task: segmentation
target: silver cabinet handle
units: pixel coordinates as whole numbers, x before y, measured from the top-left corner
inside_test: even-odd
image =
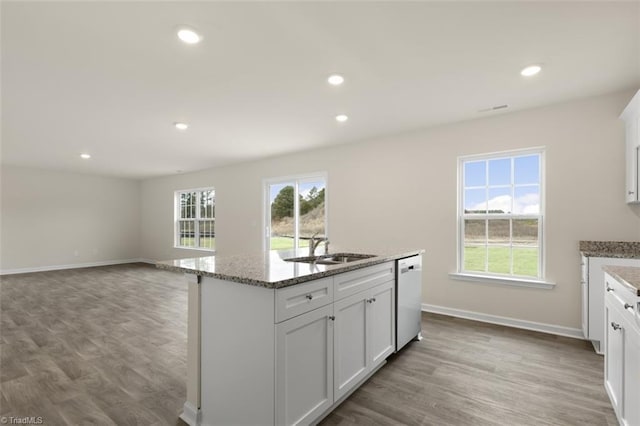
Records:
[[[615,323],[616,322],[611,322],[611,325],[614,330],[618,330],[622,328],[621,327],[620,325]]]
[[[608,292],[612,292],[615,290],[607,285],[606,290]]]
[[[634,309],[633,305],[626,303],[625,302],[624,307],[625,309],[629,309],[633,310]]]
[[[313,299],[313,295],[311,294],[307,294],[306,297],[308,300],[312,300]]]
[[[628,191],[628,195],[632,195],[636,192],[633,191]]]
[[[335,316],[331,315],[333,316],[328,316],[327,318],[332,321],[335,321]]]
[[[372,303],[376,301],[376,300],[375,298],[371,298],[366,300],[368,304],[369,303]]]

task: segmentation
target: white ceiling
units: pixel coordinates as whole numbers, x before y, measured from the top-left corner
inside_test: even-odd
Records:
[[[364,140],[371,137],[555,103],[571,99],[640,87],[640,2],[468,2],[164,2],[3,2],[1,7],[2,79],[2,163],[137,178],[141,178],[209,168],[278,154]],[[205,35],[200,45],[183,45],[174,35],[177,25],[189,24]],[[543,63],[540,75],[526,80],[518,71],[530,63]],[[331,88],[325,80],[333,71],[345,75],[345,85]],[[504,112],[481,113],[477,110],[508,103]],[[185,132],[178,132],[171,124],[183,120],[192,126]],[[340,124],[333,119],[337,113],[349,114],[349,122]],[[80,160],[81,151],[91,153],[91,160]]]

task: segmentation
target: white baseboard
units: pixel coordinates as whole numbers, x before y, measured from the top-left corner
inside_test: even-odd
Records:
[[[428,304],[422,304],[422,311],[446,315],[500,325],[562,336],[585,340],[581,329],[567,327],[529,321],[512,318],[493,315],[470,311],[463,310]]]
[[[191,426],[195,426],[199,425],[200,421],[199,417],[200,411],[187,401],[183,405],[183,412],[179,416],[184,422]]]
[[[133,263],[139,263],[139,262],[155,264],[157,262],[147,259],[136,258],[132,259],[112,260],[74,264],[60,265],[53,265],[38,267],[34,267],[11,269],[0,270],[0,275],[8,275],[47,271],[82,268],[122,264]]]

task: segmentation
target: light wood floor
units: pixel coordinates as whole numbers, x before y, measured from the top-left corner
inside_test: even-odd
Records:
[[[127,425],[176,424],[186,397],[186,326],[187,292],[181,274],[158,270],[150,265],[133,264],[116,266],[36,273],[2,277],[0,287],[1,326],[0,361],[1,396],[0,415],[17,417],[42,416],[45,423],[53,425],[108,424]]]
[[[113,424],[122,425],[183,424],[177,417],[185,400],[186,352],[186,285],[181,274],[158,270],[149,265],[135,264],[8,276],[0,278],[0,416],[42,416],[46,425]],[[333,425],[616,425],[615,417],[603,387],[603,358],[595,354],[587,342],[431,314],[423,314],[423,341],[410,344],[321,423],[326,426]]]
[[[405,349],[388,360],[388,364],[375,375],[323,421],[323,426],[364,424],[451,425],[595,425],[602,426],[618,424],[603,385],[603,357],[596,354],[588,342],[439,315],[423,313],[423,341],[410,343]]]

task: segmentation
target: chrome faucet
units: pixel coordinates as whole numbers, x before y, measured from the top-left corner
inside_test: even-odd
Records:
[[[326,238],[316,238],[317,233],[316,233],[310,238],[309,245],[309,257],[311,257],[315,255],[315,251],[317,247],[321,242],[325,242],[325,255],[328,254],[329,244],[329,240]]]

